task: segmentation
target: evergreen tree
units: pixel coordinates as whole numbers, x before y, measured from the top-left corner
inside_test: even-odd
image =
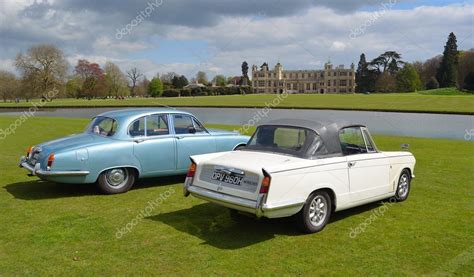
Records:
[[[444,48],[442,60],[440,66],[437,71],[437,75],[436,77],[439,83],[440,87],[451,87],[456,85],[457,75],[458,57],[457,42],[456,37],[452,31],[449,35],[448,40]]]
[[[241,69],[242,67],[242,77],[240,83],[240,85],[248,85],[249,81],[248,72],[249,66],[248,68],[248,64],[245,60],[242,64]]]
[[[355,75],[356,88],[356,92],[365,92],[369,90],[369,84],[368,86],[369,77],[369,73],[368,64],[364,53],[360,54],[360,58],[357,69]]]

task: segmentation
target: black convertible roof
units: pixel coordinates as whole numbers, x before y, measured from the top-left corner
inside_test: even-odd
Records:
[[[329,155],[342,154],[341,144],[339,138],[339,130],[349,127],[365,127],[365,125],[361,124],[352,123],[347,121],[338,121],[324,120],[318,121],[312,120],[290,119],[278,119],[259,125],[262,126],[280,126],[297,127],[309,129],[315,131],[321,138],[326,148]]]

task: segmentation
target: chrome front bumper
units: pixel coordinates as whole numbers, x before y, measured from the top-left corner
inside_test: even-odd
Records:
[[[58,171],[42,170],[41,167],[40,163],[36,163],[35,166],[30,165],[27,161],[27,157],[21,157],[19,164],[19,168],[20,167],[24,168],[30,172],[29,174],[30,176],[49,177],[73,176],[84,176],[89,174],[91,172],[87,171]]]

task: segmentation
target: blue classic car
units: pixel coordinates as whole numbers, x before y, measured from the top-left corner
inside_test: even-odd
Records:
[[[233,150],[245,146],[250,137],[233,132],[205,128],[192,114],[178,110],[159,108],[152,109],[127,109],[103,113],[93,118],[84,133],[70,136],[47,142],[29,148],[27,155],[21,158],[20,166],[28,170],[31,176],[35,175],[44,180],[62,183],[96,183],[103,192],[109,194],[122,193],[128,191],[133,185],[136,179],[150,177],[185,174],[190,163],[189,156],[200,154]]]

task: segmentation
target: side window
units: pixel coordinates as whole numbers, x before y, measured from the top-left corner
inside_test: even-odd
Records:
[[[167,116],[165,115],[149,115],[151,116],[147,116],[147,136],[150,136],[165,135],[169,134],[169,130],[167,120]]]
[[[140,136],[144,136],[145,134],[145,116],[134,121],[129,127],[128,133],[133,137]]]
[[[360,127],[351,127],[340,130],[339,137],[343,154],[346,155],[358,154],[363,153],[367,153],[367,150],[363,135]]]
[[[366,140],[367,146],[368,151],[370,152],[374,152],[376,151],[375,144],[374,144],[372,139],[367,129],[364,128],[363,131],[364,136]]]
[[[201,132],[205,132],[205,128],[196,120],[193,117],[194,126],[196,130],[197,133]]]
[[[189,134],[190,132],[190,128],[193,127],[193,121],[191,117],[186,115],[175,114],[174,116],[173,114],[175,133],[178,134]]]

